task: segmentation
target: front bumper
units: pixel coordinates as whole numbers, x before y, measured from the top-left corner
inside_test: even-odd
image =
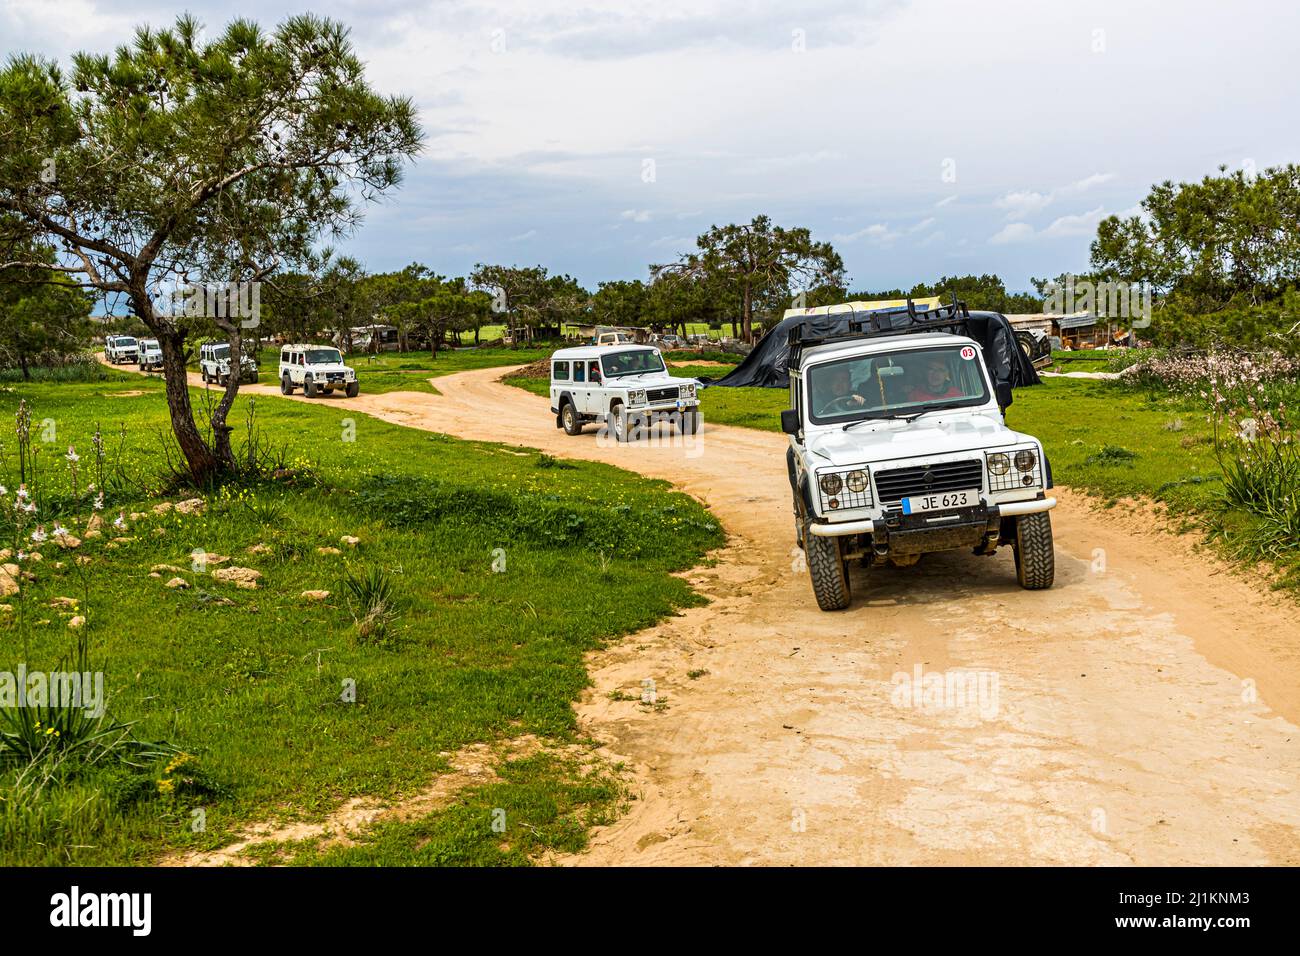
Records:
[[[925,536],[950,537],[954,530],[973,531],[980,528],[996,530],[1002,518],[1047,511],[1055,507],[1058,501],[1053,497],[1043,497],[1033,500],[991,504],[983,503],[976,507],[947,512],[923,512],[908,516],[893,511],[880,518],[838,522],[811,523],[808,530],[817,537],[836,537],[859,534],[871,534],[873,538],[900,542],[912,536],[915,544],[923,544]]]

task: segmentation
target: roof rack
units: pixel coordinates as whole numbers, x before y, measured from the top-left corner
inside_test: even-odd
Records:
[[[800,354],[803,349],[830,343],[870,339],[886,336],[912,334],[935,331],[961,335],[970,334],[967,322],[971,315],[965,303],[958,300],[954,294],[951,302],[932,310],[917,311],[910,296],[905,306],[865,311],[859,314],[856,310],[851,312],[846,331],[809,335],[806,323],[794,325],[788,332],[788,344],[791,350],[788,366],[797,367]]]

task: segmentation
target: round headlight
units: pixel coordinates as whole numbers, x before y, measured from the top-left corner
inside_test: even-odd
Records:
[[[1009,471],[1011,463],[1009,457],[1003,453],[994,453],[988,457],[988,468],[991,473],[997,475],[1004,475]]]
[[[833,496],[839,493],[843,484],[841,477],[837,474],[832,473],[822,476],[819,481],[822,491],[829,496]]]
[[[861,471],[851,471],[846,477],[846,483],[849,490],[855,493],[862,493],[868,488],[868,482],[866,474]]]
[[[1036,456],[1032,450],[1025,449],[1017,452],[1014,459],[1015,466],[1019,471],[1026,472],[1032,471],[1037,463]]]

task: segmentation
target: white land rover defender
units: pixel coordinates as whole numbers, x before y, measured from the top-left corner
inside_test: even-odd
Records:
[[[556,416],[556,427],[562,427],[568,435],[578,435],[587,422],[607,422],[617,442],[625,442],[635,437],[640,429],[665,420],[672,421],[685,434],[696,434],[700,425],[696,380],[671,377],[658,349],[651,346],[610,346],[606,345],[559,349],[551,356],[550,409]]]
[[[120,335],[108,335],[105,341],[105,354],[108,361],[113,364],[133,363],[137,360],[138,352],[138,344],[135,337]]]
[[[138,343],[138,362],[140,371],[145,372],[163,367],[163,356],[159,341],[155,339],[140,339]]]
[[[791,329],[789,368],[791,408],[782,412],[782,430],[790,436],[787,464],[793,493],[797,544],[804,550],[816,600],[822,610],[842,610],[850,604],[849,561],[910,566],[924,553],[963,548],[988,556],[1007,543],[1013,547],[1018,581],[1026,589],[1050,588],[1054,578],[1053,539],[1049,511],[1054,505],[1050,467],[1039,440],[1007,427],[1003,410],[1011,404],[1011,385],[991,377],[980,341],[963,334],[971,315],[956,302],[938,313],[874,314],[836,334],[809,337],[801,327]]]
[[[356,397],[359,393],[359,384],[355,370],[344,364],[340,350],[334,347],[303,344],[283,346],[280,354],[279,373],[282,394],[291,395],[296,387],[302,387],[305,397],[312,398],[322,393],[328,395],[336,388],[344,390],[347,397]]]
[[[217,384],[224,387],[228,384],[230,373],[230,346],[228,342],[211,342],[200,345],[199,369],[202,381],[206,384]],[[258,382],[258,369],[255,359],[246,353],[241,355],[239,377],[240,382]]]

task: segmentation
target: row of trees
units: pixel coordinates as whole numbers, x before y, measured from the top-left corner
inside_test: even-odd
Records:
[[[1155,186],[1141,204],[1141,214],[1103,219],[1090,249],[1094,279],[1149,284],[1156,298],[1148,339],[1164,345],[1225,343],[1250,346],[1264,344],[1294,350],[1300,349],[1300,313],[1296,309],[1300,287],[1300,166],[1292,164],[1258,171],[1220,167],[1217,174],[1192,183],[1164,182]]]
[[[32,243],[18,221],[0,213],[0,257],[19,257],[31,265],[0,271],[0,368],[18,368],[25,379],[30,379],[32,366],[55,365],[80,356],[91,334],[93,297],[63,273],[55,269],[55,257],[52,250]]]

